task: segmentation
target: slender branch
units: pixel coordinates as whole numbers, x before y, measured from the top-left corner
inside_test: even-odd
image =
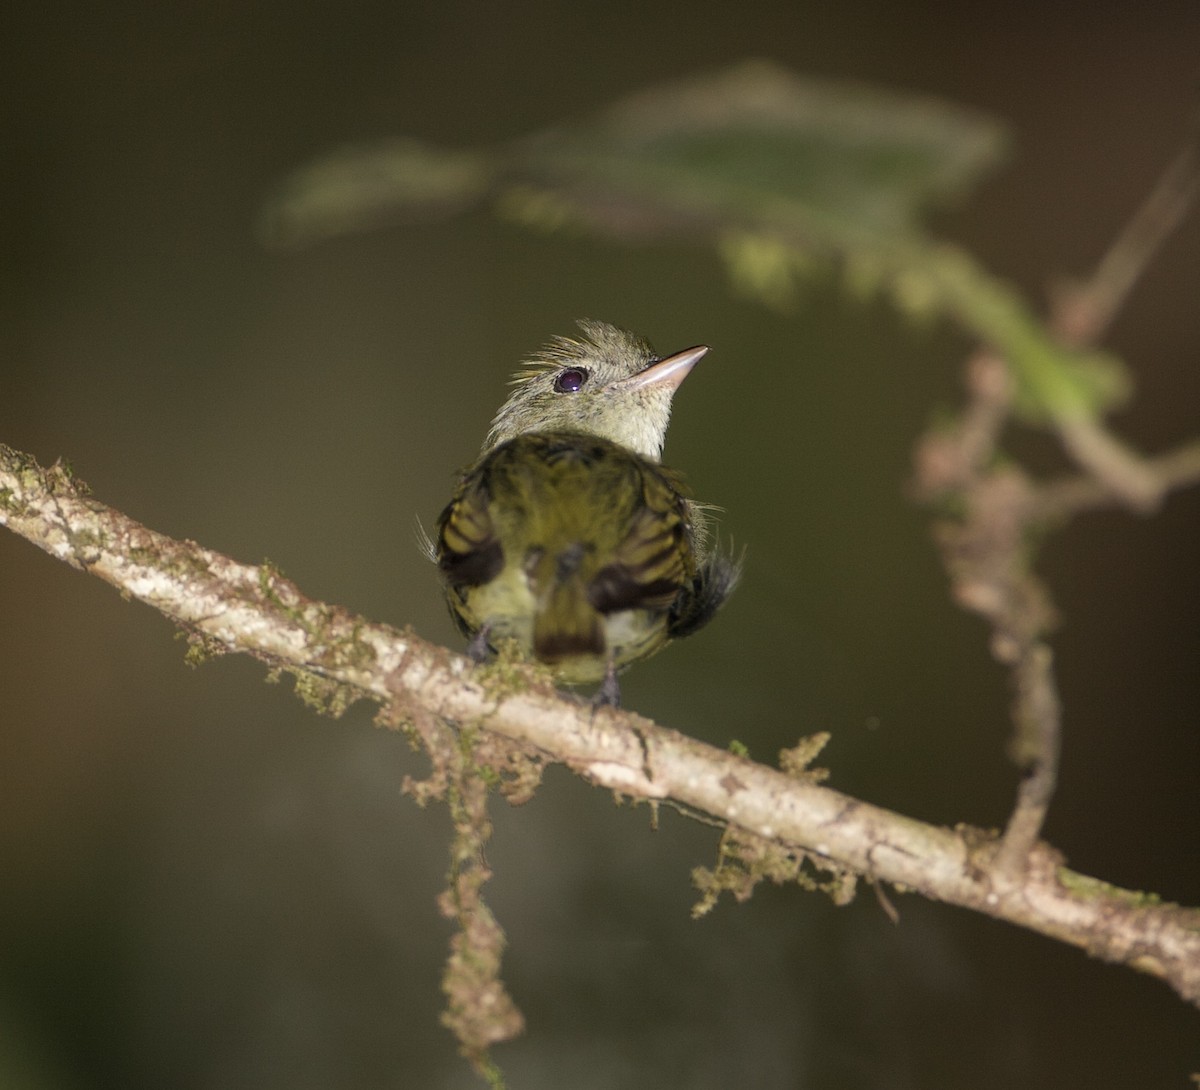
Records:
[[[960,501],[961,517],[941,519],[934,528],[958,603],[988,620],[993,629],[992,654],[1012,670],[1015,692],[1011,754],[1023,775],[997,860],[999,870],[1017,881],[1037,843],[1056,787],[1060,748],[1060,706],[1052,668],[1052,652],[1042,638],[1055,619],[1048,595],[1029,567],[1027,543],[1037,487],[1014,466],[993,467],[998,436],[1011,408],[1012,384],[1003,360],[987,349],[977,352],[966,365],[970,398],[955,428],[926,434],[917,448],[918,489],[927,501],[953,495]]]
[[[1042,637],[1055,619],[1048,596],[1030,569],[1029,532],[1090,507],[1119,503],[1141,512],[1154,511],[1171,489],[1200,480],[1200,443],[1152,460],[1132,450],[1091,414],[1058,414],[1052,420],[1061,442],[1084,472],[1082,476],[1037,485],[1013,467],[995,468],[1000,433],[1013,412],[1012,381],[1007,363],[987,346],[969,358],[966,368],[969,399],[954,428],[927,433],[916,450],[917,486],[924,499],[942,501],[955,496],[963,509],[962,518],[942,520],[935,529],[959,603],[987,618],[993,627],[993,653],[1011,667],[1016,692],[1012,756],[1023,774],[997,863],[1002,871],[1016,877],[1035,848],[1056,788],[1061,744],[1061,708],[1054,677],[1052,652]],[[1200,189],[1200,160],[1194,136],[1189,139],[1086,282],[1061,289],[1055,297],[1051,325],[1061,339],[1076,345],[1090,345],[1104,332],[1163,242],[1186,214]]]
[[[1036,640],[1024,649],[1014,671],[1018,696],[1014,716],[1018,724],[1015,744],[1024,748],[1028,752],[1015,754],[1018,764],[1028,769],[1019,786],[1017,799],[1006,827],[996,865],[1005,873],[1017,875],[1036,847],[1056,789],[1061,750],[1061,709],[1053,672],[1053,654],[1044,641]]]
[[[1033,499],[1032,516],[1039,522],[1062,521],[1077,513],[1112,506],[1121,501],[1121,496],[1113,491],[1106,481],[1089,475],[1079,475],[1046,482]],[[1146,464],[1163,494],[1200,483],[1200,442],[1190,442],[1174,450],[1146,460]]]
[[[1197,134],[1192,132],[1127,225],[1108,249],[1086,283],[1069,285],[1059,290],[1052,306],[1056,329],[1065,339],[1077,344],[1095,344],[1107,329],[1164,242],[1185,218],[1200,192],[1200,157],[1197,146]]]
[[[1053,848],[1038,844],[1018,878],[997,865],[998,837],[966,826],[949,829],[922,823],[686,737],[627,711],[590,708],[558,692],[535,673],[486,672],[460,657],[388,626],[374,624],[339,607],[311,600],[269,566],[247,566],[193,543],[173,540],[88,497],[83,487],[59,466],[44,470],[29,457],[0,446],[0,521],[50,554],[103,579],[166,615],[212,647],[248,653],[277,666],[317,674],[404,714],[405,708],[482,729],[546,753],[595,784],[635,798],[673,801],[685,809],[707,813],[752,835],[805,851],[831,868],[842,868],[1021,926],[1163,979],[1190,1002],[1200,1006],[1200,910],[1172,905],[1068,871]]]
[[[1051,326],[1063,340],[1075,345],[1094,345],[1105,332],[1164,242],[1186,217],[1200,192],[1200,158],[1196,132],[1192,132],[1140,207],[1135,212],[1086,281],[1061,287],[1052,293]],[[1058,420],[1057,429],[1065,448],[1084,470],[1135,510],[1152,511],[1160,504],[1165,491],[1158,476],[1139,453],[1127,446],[1093,417]]]
[[[1094,344],[1107,329],[1163,243],[1186,216],[1200,190],[1200,160],[1193,132],[1086,282],[1059,296],[1052,307],[1051,326],[1066,340],[1077,345]],[[1061,714],[1050,649],[1039,641],[1023,654],[1014,674],[1018,691],[1017,737],[1029,743],[1028,773],[1019,788],[1017,801],[1006,830],[1000,865],[1013,868],[1033,849],[1045,820],[1056,786],[1061,746]],[[1188,478],[1189,459],[1184,451],[1180,476],[1179,454],[1153,462],[1127,446],[1094,417],[1058,420],[1057,430],[1065,448],[1109,498],[1146,513],[1157,508],[1169,490]],[[1052,491],[1045,485],[1037,487],[1026,508],[1029,520],[1052,513]],[[1060,506],[1057,516],[1065,520],[1068,511]],[[1013,566],[1021,566],[1020,555],[1013,553]]]

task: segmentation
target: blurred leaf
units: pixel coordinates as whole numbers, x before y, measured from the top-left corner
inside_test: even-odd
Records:
[[[413,140],[395,139],[367,145],[345,147],[292,174],[265,208],[258,223],[258,234],[267,245],[279,247],[303,246],[322,239],[377,228],[398,222],[452,215],[482,198],[494,183],[487,155],[433,150]]]
[[[847,289],[860,296],[880,293],[917,320],[949,317],[1008,357],[1019,385],[1019,408],[1031,419],[1086,417],[1113,405],[1128,386],[1118,360],[1063,348],[1019,296],[961,251],[930,236],[921,221],[928,208],[959,195],[1002,157],[1005,140],[1001,126],[975,112],[935,100],[800,76],[769,62],[751,61],[713,75],[650,88],[620,102],[587,121],[567,123],[493,149],[448,153],[405,139],[341,151],[294,174],[263,215],[263,236],[278,245],[293,245],[413,218],[450,214],[490,198],[500,215],[544,230],[580,229],[637,240],[673,234],[714,245],[725,260],[736,289],[777,310],[790,310],[804,282],[840,266]]]
[[[949,244],[927,244],[890,255],[895,272],[885,286],[900,310],[916,309],[922,318],[932,312],[949,317],[1004,354],[1016,382],[1016,412],[1031,422],[1076,420],[1091,417],[1123,401],[1130,392],[1130,380],[1122,361],[1101,351],[1071,347],[1055,337],[1012,287],[992,276],[967,253]]]
[[[719,74],[653,88],[628,98],[589,121],[559,126],[500,148],[465,153],[436,150],[409,139],[343,149],[295,173],[270,203],[263,218],[264,236],[273,243],[298,244],[417,216],[458,211],[490,192],[506,212],[530,222],[557,228],[574,219],[621,234],[657,234],[702,222],[712,229],[786,227],[804,232],[811,242],[837,250],[917,233],[919,214],[929,205],[958,193],[999,159],[1004,140],[999,125],[975,113],[931,99],[901,96],[861,85],[804,78],[767,62],[754,60]]]
[[[654,88],[625,100],[588,123],[564,127],[529,138],[517,147],[517,160],[535,177],[578,202],[580,208],[602,222],[624,207],[627,222],[687,225],[700,221],[724,229],[766,227],[802,232],[809,242],[838,249],[919,233],[919,216],[929,205],[956,194],[998,161],[1005,141],[1000,126],[978,114],[931,99],[903,96],[855,84],[804,78],[768,62],[754,60],[717,75]]]

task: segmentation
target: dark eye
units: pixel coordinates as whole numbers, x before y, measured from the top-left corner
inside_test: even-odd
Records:
[[[582,369],[570,368],[559,373],[556,377],[554,383],[554,389],[561,393],[571,393],[578,392],[585,384],[588,378],[588,372]]]

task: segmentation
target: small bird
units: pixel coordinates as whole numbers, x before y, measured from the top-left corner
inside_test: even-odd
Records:
[[[711,547],[707,508],[692,501],[681,476],[659,464],[674,392],[709,348],[700,345],[660,359],[644,339],[607,323],[583,320],[580,339],[557,337],[513,377],[514,391],[496,415],[477,461],[461,475],[455,494],[439,517],[433,554],[442,575],[452,618],[470,642],[469,653],[480,662],[504,640],[514,640],[522,653],[549,665],[557,681],[569,684],[601,683],[596,702],[619,703],[618,671],[707,623],[732,591],[740,574],[740,563]]]

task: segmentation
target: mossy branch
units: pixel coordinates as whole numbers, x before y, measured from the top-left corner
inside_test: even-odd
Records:
[[[44,469],[28,456],[0,445],[0,522],[60,560],[111,583],[124,595],[149,604],[212,649],[250,654],[275,668],[307,671],[383,705],[388,723],[419,714],[517,743],[568,767],[591,783],[638,799],[673,802],[686,811],[706,813],[737,832],[744,865],[747,845],[775,844],[788,859],[802,856],[834,873],[853,874],[1001,919],[1159,978],[1200,1007],[1200,912],[1068,871],[1055,849],[1039,842],[1019,872],[996,864],[1001,841],[993,832],[962,825],[952,829],[927,824],[823,787],[809,776],[781,771],[700,742],[627,711],[591,708],[557,691],[535,672],[507,671],[504,677],[476,668],[466,658],[387,625],[373,623],[343,608],[315,601],[269,566],[245,565],[191,542],[174,540],[95,500],[62,465]]]

